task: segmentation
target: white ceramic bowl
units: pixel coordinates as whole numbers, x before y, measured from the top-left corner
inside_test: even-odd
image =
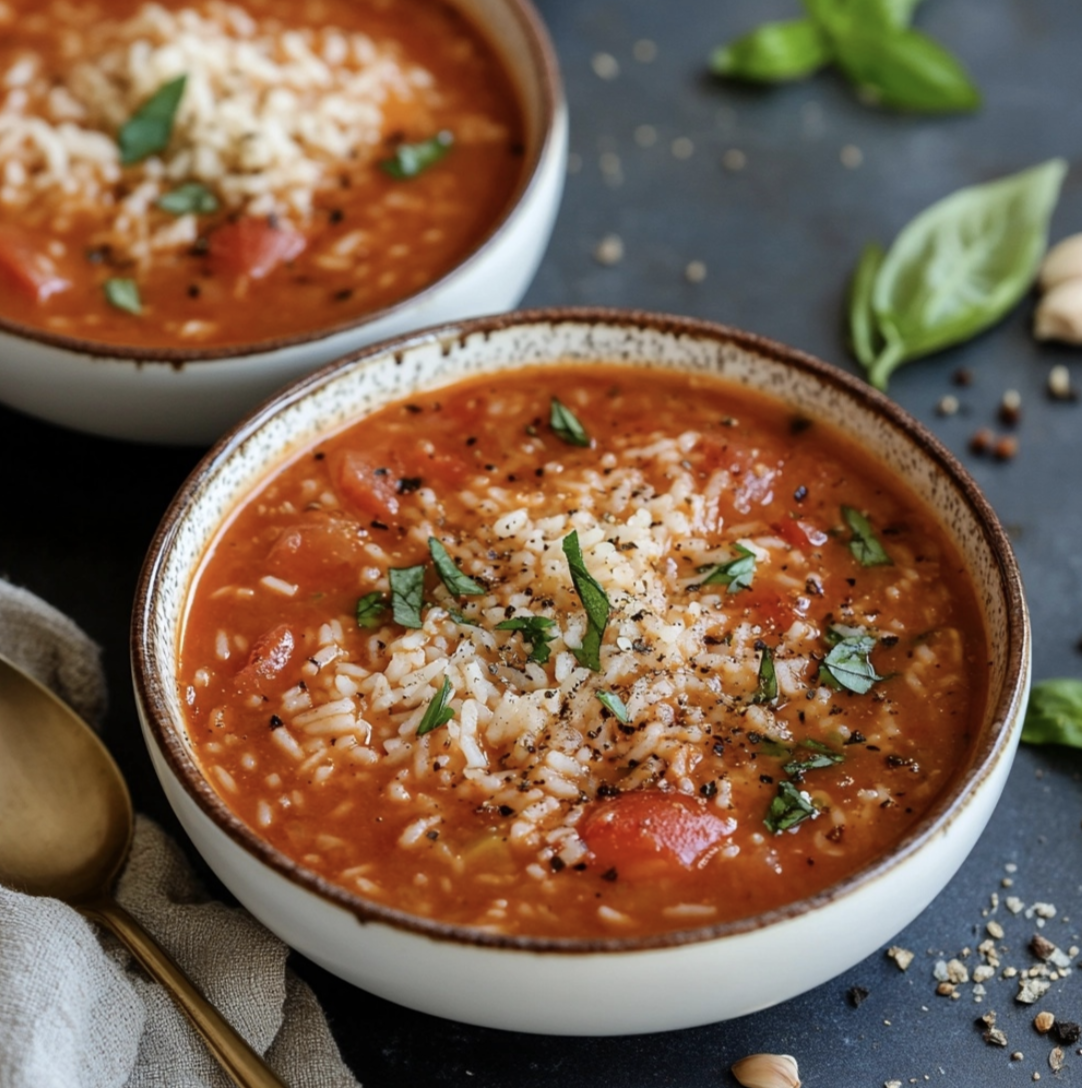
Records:
[[[376,347],[298,383],[239,426],[208,455],[176,498],[151,548],[139,587],[133,630],[134,678],[144,733],[166,794],[197,849],[242,903],[287,943],[332,972],[386,998],[426,1012],[483,1025],[532,1032],[571,1034],[624,1034],[679,1028],[739,1016],[790,998],[839,974],[891,939],[925,907],[953,876],[981,833],[1003,789],[1017,744],[1030,676],[1030,631],[1017,568],[1004,532],[968,475],[935,438],[884,396],[824,363],[765,340],[707,323],[644,314],[598,311],[550,311],[486,319],[436,329]],[[238,821],[204,779],[188,751],[174,665],[188,587],[208,542],[229,512],[293,449],[384,403],[473,374],[540,362],[554,366],[585,361],[619,362],[718,375],[770,394],[801,415],[843,427],[939,512],[975,583],[990,646],[990,687],[983,731],[955,784],[888,855],[820,895],[745,921],[647,939],[598,942],[484,936],[388,910],[330,885],[276,852]]]
[[[566,168],[568,119],[555,54],[542,23],[529,0],[452,0],[492,42],[518,91],[527,130],[524,176],[508,210],[464,260],[433,284],[390,307],[328,331],[283,338],[250,347],[215,349],[127,349],[44,332],[0,318],[0,401],[25,412],[71,428],[110,437],[165,444],[208,444],[276,389],[291,380],[364,345],[434,323],[505,310],[517,304],[529,286],[550,237],[561,195]]]

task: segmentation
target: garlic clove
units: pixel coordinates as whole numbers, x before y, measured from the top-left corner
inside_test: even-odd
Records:
[[[1042,262],[1039,274],[1039,285],[1042,291],[1047,291],[1061,283],[1074,279],[1082,278],[1082,232],[1067,237],[1048,250]]]
[[[1082,278],[1064,281],[1052,288],[1040,299],[1035,313],[1034,336],[1039,340],[1055,340],[1073,344],[1082,344]]]
[[[792,1056],[762,1053],[748,1056],[734,1063],[731,1070],[738,1082],[745,1088],[800,1088],[801,1082],[799,1078],[797,1062]]]

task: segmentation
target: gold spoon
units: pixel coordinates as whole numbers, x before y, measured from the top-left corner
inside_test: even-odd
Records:
[[[278,1077],[201,994],[174,961],[111,896],[110,889],[129,853],[133,832],[133,810],[125,782],[110,754],[92,730],[61,700],[0,655],[0,882],[28,894],[59,898],[116,935],[155,980],[166,988],[238,1088],[285,1088]]]

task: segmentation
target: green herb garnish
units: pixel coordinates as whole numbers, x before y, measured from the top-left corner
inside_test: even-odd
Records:
[[[1005,316],[1030,289],[1046,248],[1049,222],[1068,166],[1063,159],[1056,159],[996,181],[961,189],[923,211],[901,231],[885,256],[878,256],[878,248],[866,247],[853,281],[849,301],[850,336],[854,351],[875,387],[885,389],[891,374],[901,364],[969,339]]]
[[[868,519],[853,507],[843,505],[840,512],[853,535],[848,544],[850,551],[862,566],[867,567],[886,565],[892,565],[892,560],[880,543]]]
[[[1042,744],[1059,744],[1082,749],[1082,679],[1050,679],[1034,684],[1026,712],[1021,739],[1027,743]]]
[[[443,544],[436,537],[428,537],[428,547],[438,573],[444,584],[451,593],[460,596],[480,595],[486,592],[485,587],[461,572],[455,564]]]
[[[806,819],[817,815],[818,810],[806,795],[788,780],[778,782],[778,791],[770,806],[764,821],[765,826],[774,834],[790,829]]]
[[[627,706],[616,693],[600,690],[595,692],[596,698],[623,724],[629,724],[630,718]]]
[[[549,629],[555,626],[556,621],[548,617],[531,615],[508,619],[496,624],[495,630],[504,630],[521,631],[526,642],[530,643],[531,648],[528,659],[544,665],[549,660],[551,651],[548,644],[557,636],[548,633]]]
[[[468,618],[460,612],[454,609],[447,610],[451,619],[457,624],[465,626],[480,627],[481,625],[477,622]]]
[[[714,51],[709,62],[715,75],[758,82],[774,82],[803,79],[833,62],[869,100],[887,107],[933,113],[975,110],[980,104],[980,94],[956,58],[930,37],[909,27],[918,0],[804,0],[806,18],[766,23],[746,35]]]
[[[449,679],[445,676],[438,692],[428,705],[417,728],[417,735],[422,736],[436,729],[449,721],[454,717],[455,711],[447,705],[454,692],[451,687]]]
[[[135,315],[142,314],[142,305],[138,285],[134,280],[125,278],[110,278],[105,281],[103,286],[107,301],[114,307]]]
[[[454,140],[452,132],[444,130],[425,140],[415,143],[401,143],[396,146],[393,157],[381,161],[379,165],[388,174],[399,181],[416,177],[443,159],[452,147]]]
[[[786,774],[798,778],[809,770],[820,769],[835,765],[844,761],[844,755],[834,751],[824,744],[813,739],[808,739],[801,742],[801,747],[811,750],[814,754],[807,758],[790,760],[781,767]]]
[[[698,583],[700,587],[713,584],[727,585],[729,594],[751,586],[756,568],[756,554],[737,542],[733,547],[736,557],[719,565],[700,567],[698,572],[709,571],[710,573]]]
[[[388,605],[386,595],[379,591],[373,591],[358,599],[355,610],[356,622],[360,628],[372,629],[381,625],[383,616],[386,612]]]
[[[878,642],[875,637],[865,634],[846,634],[839,639],[836,632],[832,635],[828,632],[828,641],[833,641],[833,647],[824,659],[820,668],[820,680],[828,685],[839,689],[843,688],[858,694],[866,694],[874,683],[885,679],[877,674],[870,660],[870,654]]]
[[[394,622],[409,628],[419,628],[423,626],[421,611],[423,604],[424,574],[424,564],[407,568],[392,568],[388,571]]]
[[[609,615],[610,605],[606,592],[586,568],[576,529],[572,531],[562,542],[562,549],[568,561],[573,584],[587,614],[588,625],[580,648],[571,648],[579,664],[594,671],[600,671],[600,647]]]
[[[215,194],[200,182],[187,182],[164,194],[155,202],[158,208],[177,216],[191,213],[196,214],[211,214],[219,209],[219,201]]]
[[[571,410],[562,404],[557,398],[553,397],[551,401],[550,416],[550,425],[554,433],[567,444],[585,448],[590,446],[591,442],[590,437],[578,419]]]
[[[774,702],[778,696],[778,687],[775,667],[771,650],[764,646],[761,651],[758,675],[758,687],[752,698],[752,702],[758,704]]]
[[[120,151],[120,157],[122,165],[132,165],[166,148],[171,136],[176,113],[186,84],[186,75],[182,75],[162,85],[132,116],[119,130],[117,139]]]

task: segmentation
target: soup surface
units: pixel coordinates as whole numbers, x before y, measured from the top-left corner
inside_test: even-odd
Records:
[[[0,0],[0,316],[49,331],[116,344],[198,348],[258,341],[341,324],[400,300],[440,278],[477,245],[507,208],[523,171],[523,125],[515,94],[494,53],[470,24],[443,0],[261,0],[139,3],[135,0]]]
[[[980,729],[986,678],[986,642],[967,572],[933,516],[844,437],[753,393],[705,378],[628,368],[559,366],[475,379],[392,405],[323,440],[280,469],[222,528],[192,588],[179,665],[191,744],[210,782],[240,819],[285,854],[344,888],[411,914],[508,934],[582,938],[652,934],[739,919],[818,892],[865,865],[899,839],[949,783]]]

